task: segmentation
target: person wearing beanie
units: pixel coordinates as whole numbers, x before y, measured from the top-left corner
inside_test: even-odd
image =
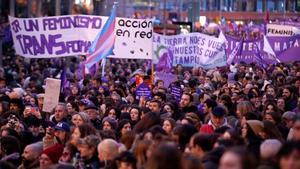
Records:
[[[53,146],[48,148],[43,151],[41,156],[40,157],[40,169],[46,169],[50,167],[50,166],[58,163],[59,159],[63,152],[64,146],[60,144],[57,144]]]
[[[108,117],[105,117],[102,121],[102,130],[115,130],[117,127],[117,122],[116,120],[112,118],[107,116]]]
[[[224,126],[228,126],[227,120],[225,116],[226,116],[226,111],[224,107],[220,106],[216,106],[213,110],[211,114],[210,115],[210,119],[208,123],[201,126],[200,131],[201,132],[207,133],[209,134],[213,133],[216,129]]]

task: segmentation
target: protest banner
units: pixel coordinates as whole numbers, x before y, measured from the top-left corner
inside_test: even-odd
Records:
[[[293,25],[289,24],[285,25],[273,24],[268,24],[267,27],[267,31],[266,33],[268,41],[276,56],[281,62],[288,62],[298,60],[300,60],[300,58],[298,55],[300,51],[299,40],[300,42],[300,30],[297,24]]]
[[[138,101],[141,97],[145,97],[147,99],[151,99],[152,97],[152,91],[150,87],[149,88],[149,84],[145,83],[142,83],[137,87],[136,92],[136,99],[138,99]]]
[[[186,67],[202,67],[206,69],[213,68],[219,66],[226,66],[226,61],[225,50],[224,39],[218,38],[211,36],[199,33],[190,33],[190,34],[170,36],[166,36],[157,34],[154,34],[153,39],[153,63],[157,65],[159,58],[165,55],[165,53],[171,53],[173,58],[173,66],[180,64]]]
[[[171,94],[175,99],[178,103],[181,99],[181,98],[183,91],[181,87],[174,84],[172,84],[170,88],[171,92]]]
[[[102,28],[108,17],[101,16],[83,15],[67,15],[65,16],[59,16],[35,18],[21,18],[9,17],[13,37],[14,45],[17,54],[25,57],[34,58],[48,58],[69,56],[82,55],[87,54],[92,42]],[[148,59],[152,59],[152,20],[148,19],[139,19],[117,18],[115,33],[116,37],[115,43],[115,47],[113,51],[114,55],[108,56],[115,58]]]
[[[280,61],[284,62],[288,62],[293,61],[300,60],[299,54],[300,52],[300,35],[296,35],[292,36],[286,37],[277,36],[267,37],[267,38],[272,49],[274,50],[275,54]]]
[[[177,76],[171,73],[160,72],[156,72],[155,75],[156,81],[158,80],[162,80],[164,83],[164,87],[168,88],[170,84],[176,80],[177,78]]]
[[[265,40],[265,38],[258,39],[254,40],[240,39],[227,35],[226,36],[226,41],[227,39],[226,46],[226,52],[227,56],[230,56],[229,59],[236,63],[242,62],[248,63],[257,62],[257,56],[261,59],[266,63],[275,63],[276,59],[272,56],[269,54],[273,52],[268,49],[265,48],[270,45]],[[234,56],[232,56],[232,53],[234,53]]]
[[[53,108],[58,104],[59,100],[60,91],[61,87],[61,80],[58,79],[48,78],[46,80],[45,94],[44,98],[44,102],[42,110],[45,112],[52,112]]]
[[[287,25],[271,24],[267,24],[266,27],[266,35],[267,37],[271,36],[284,37],[294,36],[295,35],[300,34],[300,29],[294,26]]]
[[[276,20],[271,23],[273,24],[281,25],[294,26],[300,28],[300,23],[296,21],[285,20],[281,21],[280,20]]]

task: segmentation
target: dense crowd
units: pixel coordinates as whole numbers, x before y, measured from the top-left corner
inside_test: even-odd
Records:
[[[1,159],[0,166],[7,168],[78,168],[109,168],[182,169],[235,168],[239,169],[267,168],[296,169],[300,168],[300,120],[298,116],[300,112],[300,62],[271,65],[265,69],[255,65],[242,63],[208,70],[200,68],[184,69],[180,64],[172,70],[173,74],[177,75],[177,79],[169,85],[165,87],[164,81],[158,79],[152,86],[152,99],[144,98],[136,99],[135,94],[136,87],[135,75],[143,73],[145,83],[150,80],[151,70],[146,61],[112,59],[107,62],[105,76],[101,76],[100,69],[92,76],[88,74],[84,76],[76,71],[80,64],[80,59],[75,58],[67,59],[33,59],[29,60],[13,55],[5,55],[0,77],[1,98],[0,107],[1,141]],[[68,61],[67,80],[60,95],[60,101],[51,113],[42,111],[45,89],[45,78],[50,77],[59,78],[62,74],[63,65]],[[171,87],[178,86],[182,91],[181,99],[177,100],[171,92]]]
[[[104,75],[100,68],[92,74],[84,74],[80,68],[85,57],[77,57],[46,59],[28,59],[15,55],[10,43],[4,43],[3,67],[0,68],[0,148],[0,168],[8,169],[12,168],[27,169],[41,168],[110,169],[260,169],[300,169],[300,62],[271,64],[264,68],[254,64],[239,63],[207,70],[197,67],[190,69],[178,65],[170,71],[176,76],[176,80],[167,85],[162,79],[154,81],[152,68],[148,61],[141,60],[107,59]],[[45,93],[45,79],[50,77],[61,79],[63,83],[60,94],[59,102],[51,112],[43,112]],[[137,82],[136,75],[142,76],[145,83],[151,85],[152,98],[136,97]],[[182,93],[179,98],[171,91],[175,87]]]

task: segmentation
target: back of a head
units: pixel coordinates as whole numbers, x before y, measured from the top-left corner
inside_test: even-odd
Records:
[[[182,169],[183,167],[182,160],[182,156],[180,151],[178,150],[176,146],[170,143],[164,143],[162,144],[161,144],[153,150],[153,152],[150,158],[147,163],[147,164],[145,168],[148,169]]]
[[[185,146],[189,141],[192,136],[199,131],[197,129],[195,126],[189,124],[185,124],[183,125],[179,125],[175,127],[173,131],[174,135],[177,135],[178,136],[178,140],[180,148],[183,151],[184,150]]]
[[[151,112],[148,113],[135,125],[134,130],[135,133],[139,133],[143,132],[147,129],[148,129],[157,124],[160,124],[160,117],[157,113]]]
[[[203,169],[202,163],[201,159],[197,157],[190,154],[186,154],[185,156],[184,154],[183,161],[183,165],[185,169]]]
[[[281,133],[274,123],[273,123],[269,121],[266,120],[264,121],[263,122],[264,129],[263,129],[269,139],[277,139],[282,142],[284,141],[284,140]]]
[[[198,146],[205,152],[212,150],[214,144],[217,139],[217,135],[202,133],[196,133],[193,137],[193,143]]]
[[[204,103],[206,104],[208,108],[212,108],[212,109],[217,106],[217,102],[212,99],[207,99]]]
[[[240,157],[240,161],[243,169],[252,169],[257,167],[257,160],[253,154],[247,151],[248,150],[244,147],[236,146],[237,147],[233,147],[226,151],[224,154],[228,152],[232,153],[239,157]]]
[[[119,153],[119,149],[118,144],[115,140],[111,139],[105,139],[99,143],[98,148],[98,152],[101,156],[102,159],[100,160],[113,160]]]
[[[280,159],[283,158],[290,156],[295,150],[296,152],[300,153],[300,142],[298,141],[286,141],[288,142],[284,143],[280,150],[278,154]]]
[[[14,169],[15,167],[12,163],[5,161],[0,161],[0,169]]]
[[[82,138],[89,135],[96,135],[97,131],[96,130],[92,125],[87,123],[84,123],[80,125],[79,124],[78,128],[80,132],[81,136],[81,138]]]
[[[271,159],[275,157],[278,153],[281,147],[282,147],[282,144],[279,140],[275,139],[268,139],[264,141],[260,146],[260,155],[262,159]]]
[[[20,152],[20,143],[18,139],[16,137],[12,136],[4,136],[3,138],[2,136],[0,142],[1,146],[1,151],[5,153],[5,155],[8,155],[13,153]]]
[[[40,141],[40,142],[33,143],[28,145],[36,155],[38,158],[39,156],[39,154],[40,156],[43,150],[43,142]]]
[[[249,113],[253,112],[254,110],[253,106],[252,106],[251,102],[247,101],[242,101],[238,103],[237,106],[237,110],[240,112],[241,116],[245,116]]]

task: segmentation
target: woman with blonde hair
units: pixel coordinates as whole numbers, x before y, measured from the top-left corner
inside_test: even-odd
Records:
[[[238,119],[242,120],[244,116],[245,118],[249,113],[253,113],[254,112],[254,108],[250,101],[242,101],[238,103],[237,106],[236,114]]]
[[[234,128],[238,127],[239,126],[243,124],[241,123],[245,123],[246,120],[252,119],[256,119],[256,115],[254,113],[255,110],[253,106],[250,101],[242,101],[238,103],[236,109],[236,116],[230,116],[226,119],[228,119],[228,123]],[[255,116],[255,118],[251,118],[254,116]]]
[[[74,114],[72,117],[72,122],[75,127],[76,127],[85,123],[89,123],[90,122],[90,118],[89,117],[86,113],[82,112],[81,112]]]

